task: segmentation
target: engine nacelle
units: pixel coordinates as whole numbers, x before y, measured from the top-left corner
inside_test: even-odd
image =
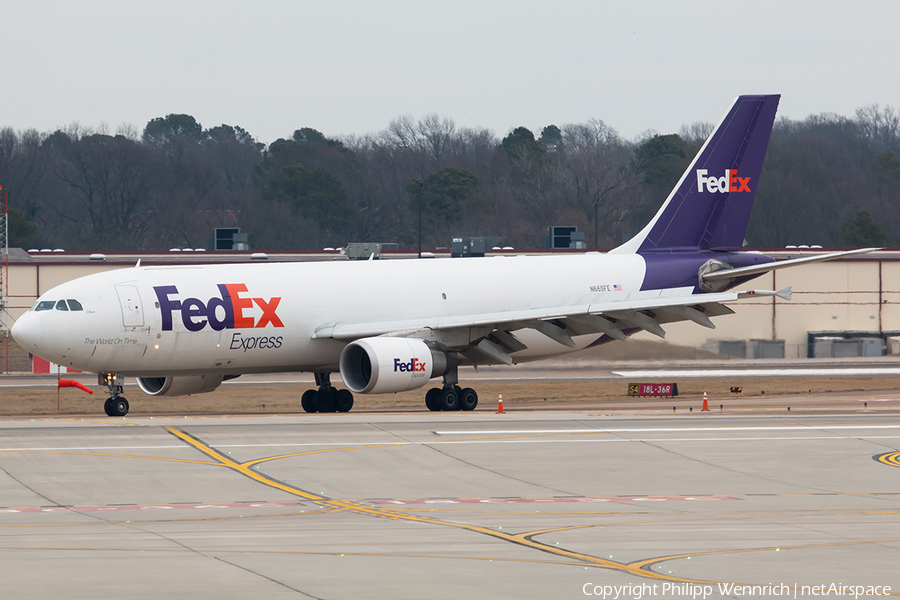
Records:
[[[340,371],[342,379],[349,389],[356,393],[382,393],[406,391],[424,386],[431,378],[445,374],[448,369],[448,356],[440,351],[432,350],[423,340],[411,338],[378,337],[361,339],[348,344],[343,350],[340,360]]]
[[[178,396],[211,392],[217,388],[222,382],[224,377],[220,375],[216,376],[211,375],[207,376],[165,377],[151,377],[137,378],[138,385],[143,392],[152,396]]]

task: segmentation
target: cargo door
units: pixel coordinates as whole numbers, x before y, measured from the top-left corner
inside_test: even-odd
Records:
[[[118,285],[116,288],[123,319],[123,324],[125,328],[139,328],[144,326],[144,319],[142,307],[139,294],[136,286],[132,285]]]

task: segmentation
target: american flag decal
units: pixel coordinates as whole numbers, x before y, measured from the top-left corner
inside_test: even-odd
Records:
[[[623,287],[622,286],[618,284],[614,284],[612,287],[613,291],[623,291]]]

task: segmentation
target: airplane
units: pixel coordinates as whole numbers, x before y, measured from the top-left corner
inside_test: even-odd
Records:
[[[140,390],[152,396],[176,396],[212,392],[223,382],[251,372],[313,372],[318,388],[303,392],[300,404],[306,412],[348,412],[354,404],[354,394],[394,393],[423,387],[439,376],[443,385],[427,390],[424,403],[432,411],[474,410],[479,402],[476,390],[459,386],[459,366],[523,363],[579,350],[646,331],[663,338],[665,324],[685,320],[713,329],[711,318],[733,313],[724,303],[761,296],[790,297],[790,289],[734,291],[736,287],[770,270],[875,250],[870,248],[776,262],[760,252],[740,252],[780,95],[739,95],[697,154],[655,216],[635,237],[607,253],[589,252],[580,255],[181,266],[139,266],[81,277],[46,291],[14,325],[11,334],[28,351],[63,366],[98,374],[98,381],[110,390],[104,406],[107,416],[126,416],[130,406],[124,395],[124,377],[136,377]],[[348,389],[335,389],[329,379],[338,372]]]

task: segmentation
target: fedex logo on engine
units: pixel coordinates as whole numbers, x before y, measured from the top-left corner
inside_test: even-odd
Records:
[[[417,358],[413,358],[407,362],[400,361],[402,359],[394,358],[394,371],[407,372],[424,372],[426,369],[426,362],[422,361]]]
[[[725,177],[707,177],[707,169],[699,169],[696,171],[697,179],[697,190],[702,193],[705,190],[711,193],[746,192],[751,192],[749,185],[750,177],[739,177],[737,170],[725,170]]]
[[[217,284],[220,296],[211,298],[205,302],[196,298],[187,298],[181,301],[170,297],[179,293],[177,287],[173,285],[154,287],[162,317],[162,331],[169,331],[173,330],[173,311],[180,311],[182,323],[188,331],[195,332],[202,330],[208,323],[215,332],[225,329],[262,328],[271,325],[277,329],[285,326],[276,313],[281,297],[274,297],[268,300],[263,298],[241,297],[241,294],[249,294],[246,284]],[[253,308],[254,304],[263,312],[258,319],[244,313]]]

